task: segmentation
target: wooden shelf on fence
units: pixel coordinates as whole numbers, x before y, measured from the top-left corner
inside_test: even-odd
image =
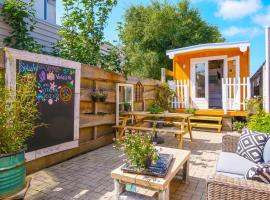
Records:
[[[80,128],[93,127],[97,126],[106,125],[115,124],[115,114],[106,114],[102,115],[96,114],[81,114],[80,117]]]

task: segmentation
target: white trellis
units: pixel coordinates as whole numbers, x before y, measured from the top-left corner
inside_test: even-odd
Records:
[[[174,109],[179,109],[188,108],[189,106],[189,81],[187,80],[175,80],[173,81],[168,81],[168,83],[171,89],[175,91],[176,95],[176,96],[171,99],[171,107]]]
[[[250,98],[250,81],[249,77],[244,77],[242,78],[223,78],[222,81],[222,99],[224,112],[227,113],[228,110],[245,110],[246,108],[246,100]]]

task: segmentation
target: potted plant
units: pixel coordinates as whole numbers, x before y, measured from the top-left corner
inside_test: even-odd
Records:
[[[106,95],[103,90],[99,89],[101,90],[94,90],[91,95],[93,101],[96,102],[105,102],[107,97],[107,93]]]
[[[25,141],[34,134],[34,130],[43,124],[38,123],[40,114],[37,108],[35,85],[35,80],[33,75],[19,76],[18,74],[17,78],[16,91],[12,88],[8,89],[2,83],[0,87],[0,155],[0,200],[18,192],[24,188],[25,184],[26,171],[25,162]]]
[[[128,102],[124,102],[124,111],[126,112],[130,112],[131,110],[131,104]]]
[[[196,110],[195,108],[185,108],[185,113],[190,114],[195,114]]]
[[[242,131],[246,126],[247,125],[243,122],[239,121],[235,121],[233,124],[233,130],[238,131],[236,132],[241,133]]]
[[[150,112],[152,114],[158,114],[164,111],[158,104],[154,103],[148,108],[148,112]]]
[[[139,171],[142,170],[147,169],[152,163],[157,161],[159,157],[158,151],[155,147],[151,140],[151,136],[150,136],[143,134],[129,134],[122,140],[117,140],[115,147],[118,150],[124,153],[126,156],[125,162]]]

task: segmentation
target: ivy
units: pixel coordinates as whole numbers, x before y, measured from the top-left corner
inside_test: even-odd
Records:
[[[65,13],[62,19],[62,25],[59,32],[60,37],[59,41],[55,47],[55,54],[64,58],[80,62],[85,64],[89,64],[94,65],[100,64],[101,57],[100,52],[100,47],[104,38],[104,33],[103,33],[107,20],[108,16],[112,9],[118,2],[115,0],[63,0],[63,5]]]
[[[38,44],[30,34],[34,29],[36,22],[34,6],[35,0],[29,0],[27,3],[22,0],[3,0],[2,11],[0,15],[3,17],[3,21],[7,24],[12,28],[10,35],[3,39],[4,45],[10,47],[22,50],[27,50],[27,51],[40,53],[42,50],[42,45]]]

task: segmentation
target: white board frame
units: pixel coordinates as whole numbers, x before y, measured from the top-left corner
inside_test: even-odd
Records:
[[[6,86],[10,88],[16,88],[16,60],[20,60],[50,65],[68,68],[76,70],[75,77],[75,84],[74,107],[74,141],[67,142],[52,146],[26,153],[26,161],[30,161],[59,152],[78,147],[79,145],[79,132],[80,110],[80,93],[81,71],[81,64],[77,62],[66,60],[61,58],[33,53],[28,52],[4,47],[5,57],[5,78]]]

